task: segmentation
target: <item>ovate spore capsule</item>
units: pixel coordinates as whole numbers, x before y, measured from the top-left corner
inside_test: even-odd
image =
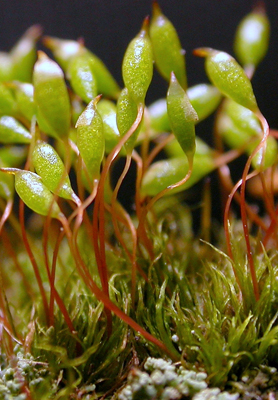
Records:
[[[187,157],[190,164],[192,167],[193,158],[195,151],[196,144],[195,143],[195,125],[198,120],[198,116],[191,104],[186,93],[179,83],[173,72],[171,75],[170,83],[167,95],[167,109],[170,122],[172,130],[175,136]]]
[[[103,128],[103,122],[101,117],[96,107],[97,103],[101,97],[99,96],[90,102],[84,111],[80,116],[76,124],[77,132],[77,144],[82,158],[93,180],[99,180],[100,168],[103,159],[105,148],[105,142]]]
[[[209,48],[199,48],[194,51],[194,54],[205,58],[205,67],[207,75],[213,84],[219,89],[221,93],[254,112],[258,111],[258,107],[251,83],[241,66],[237,63],[235,59],[227,53]]]
[[[52,192],[59,195],[61,197],[68,199],[73,199],[74,195],[71,185],[69,177],[65,170],[64,164],[58,154],[52,146],[47,143],[40,141],[38,141],[35,146],[32,155],[32,159],[34,167],[37,173],[41,178],[46,187]],[[59,187],[58,194],[56,192]]]
[[[178,35],[173,25],[165,15],[161,11],[157,1],[153,1],[153,14],[150,25],[150,36],[153,47],[154,58],[156,67],[162,76],[168,81],[170,80],[170,75],[173,70],[181,86],[186,90],[187,82],[185,60],[185,51],[182,49]]]
[[[146,93],[152,79],[153,71],[153,56],[152,47],[147,30],[148,26],[148,19],[146,18],[139,33],[129,44],[125,54],[122,66],[122,74],[125,85],[136,104],[143,104],[145,99]]]
[[[35,103],[37,110],[37,117],[38,121],[42,126],[42,130],[50,130],[49,134],[51,134],[57,138],[64,139],[68,136],[70,127],[70,121],[71,117],[70,112],[70,102],[63,72],[57,63],[48,58],[46,54],[39,51],[38,56],[39,58],[35,65],[33,74],[34,96]]]

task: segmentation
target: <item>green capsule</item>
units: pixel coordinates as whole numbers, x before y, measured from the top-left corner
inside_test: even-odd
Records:
[[[166,99],[162,98],[156,101],[149,106],[148,107],[148,114],[150,118],[150,125],[152,129],[156,132],[170,132],[171,130],[169,119],[167,112],[167,103]]]
[[[10,89],[4,84],[0,82],[0,115],[14,115],[16,111],[17,107],[17,105],[14,97]]]
[[[118,100],[117,105],[117,114],[116,118],[117,122],[117,126],[121,137],[125,135],[131,127],[135,120],[137,116],[138,110],[137,105],[131,96],[127,88],[124,88],[121,93]],[[134,148],[141,127],[141,123],[125,144],[124,146],[127,153],[131,154]]]
[[[187,94],[189,99],[198,116],[198,122],[199,122],[205,119],[215,111],[220,103],[222,96],[218,89],[212,85],[207,84],[203,83],[204,84],[198,84],[187,89]]]
[[[62,39],[54,37],[46,36],[43,39],[43,44],[51,50],[56,60],[65,72],[67,70],[71,59],[79,53],[83,46],[80,42],[73,40]]]
[[[70,104],[69,96],[62,71],[58,64],[47,57],[45,53],[41,52],[38,52],[38,60],[35,65],[33,74],[34,96],[37,117],[39,125],[42,125],[42,130],[46,130],[47,126],[51,132],[46,132],[58,138],[63,139],[67,137],[69,133],[71,117]]]
[[[53,53],[55,58],[64,70],[67,71],[69,64],[73,57],[77,56],[79,52],[85,50],[91,65],[94,75],[96,79],[98,91],[103,95],[115,99],[117,99],[120,89],[117,83],[103,62],[93,53],[87,49],[85,49],[83,43],[77,41],[60,39],[52,37],[44,37],[44,43],[46,47],[50,48]]]
[[[226,96],[252,111],[258,111],[257,103],[253,91],[251,83],[244,71],[232,56],[227,53],[209,48],[200,48],[193,51],[197,55],[206,58],[205,63],[206,73],[213,84]]]
[[[38,40],[41,35],[42,31],[41,27],[38,25],[34,25],[28,29],[25,33],[11,50],[10,54],[12,59],[13,69],[12,67],[13,80],[16,80],[24,82],[31,82],[32,76],[32,72],[36,58],[36,44]]]
[[[154,58],[156,67],[162,76],[168,81],[170,81],[170,75],[173,70],[181,86],[186,90],[187,84],[185,57],[185,51],[182,49],[178,35],[173,25],[164,14],[163,15],[157,1],[153,1],[153,14],[150,25],[150,37],[153,47]]]
[[[116,81],[107,68],[101,59],[95,55],[95,54],[88,50],[88,55],[90,59],[90,63],[97,83],[98,92],[104,96],[114,99],[118,98],[120,91],[119,86]]]
[[[98,104],[98,111],[101,116],[103,121],[103,125],[105,141],[105,151],[108,155],[117,144],[120,138],[120,135],[117,124],[117,107],[111,100],[101,99]],[[124,153],[123,149],[120,153]]]
[[[122,73],[125,86],[136,104],[142,103],[143,105],[145,99],[146,93],[152,79],[153,71],[153,59],[152,46],[147,32],[148,24],[148,18],[146,18],[139,33],[129,44],[125,53],[122,66]]]
[[[198,120],[198,116],[196,112],[192,106],[186,93],[179,83],[175,76],[173,71],[171,75],[170,83],[167,95],[167,110],[172,130],[175,136],[183,150],[188,159],[190,166],[192,163],[196,147],[195,140],[195,125]]]
[[[0,143],[11,144],[19,143],[24,144],[29,144],[31,140],[32,137],[29,131],[19,122],[14,118],[11,116],[3,116],[1,117],[0,118]]]
[[[226,99],[223,104],[221,112],[229,116],[233,122],[236,127],[240,130],[251,136],[255,136],[257,135],[261,137],[263,134],[262,126],[257,116],[253,112],[230,99]]]
[[[72,120],[72,124],[74,127],[81,113],[84,111],[85,107],[83,101],[80,99],[81,98],[73,93],[71,95],[71,108],[72,114],[71,118]]]
[[[74,195],[71,185],[69,177],[65,170],[64,164],[58,154],[52,146],[47,143],[38,140],[33,150],[32,157],[33,164],[37,174],[41,177],[43,182],[48,189],[52,192],[56,194],[57,189],[59,186],[59,191],[57,194],[61,197],[67,199],[73,199]],[[63,183],[61,184],[62,179],[63,179]]]
[[[265,146],[260,149],[255,155],[252,159],[252,165],[254,169],[260,170],[260,171],[268,168],[274,165],[277,161],[278,148],[276,139],[272,136],[268,136]],[[255,144],[259,145],[259,141]],[[250,150],[249,155],[252,154]]]
[[[93,69],[89,58],[83,48],[78,54],[72,57],[69,63],[67,70],[67,76],[70,82],[72,88],[75,93],[80,96],[81,99],[87,103],[88,103],[97,96],[98,91],[97,88],[97,84]]]
[[[49,191],[45,185],[44,185],[40,176],[35,173],[28,171],[18,169],[14,168],[1,168],[1,170],[6,172],[6,173],[15,175],[15,188],[17,193],[22,200],[30,209],[39,214],[45,216],[49,214],[53,218],[59,219],[63,216],[57,203],[54,199],[54,195]]]
[[[250,67],[248,66],[256,67],[264,57],[268,49],[270,33],[270,24],[263,7],[257,7],[241,21],[236,31],[234,46],[235,55],[244,67]]]
[[[262,129],[255,115],[249,110],[233,102],[232,105],[228,104],[226,108],[226,101],[222,111],[218,116],[216,123],[216,129],[218,133],[229,147],[236,149],[245,148],[246,155],[250,156],[260,142],[263,134]],[[253,168],[258,170],[265,169],[271,166],[276,162],[277,156],[277,141],[272,137],[270,135],[267,139],[266,144],[252,159],[252,164]],[[238,109],[238,114],[233,114],[236,109]],[[232,109],[231,115],[227,112]]]
[[[183,157],[173,158],[166,160],[157,161],[150,166],[143,178],[141,189],[141,196],[154,196],[156,195],[168,187],[183,179],[187,172],[188,172],[189,166],[187,158]],[[171,194],[182,191],[192,186],[215,169],[215,165],[213,156],[208,154],[208,155],[195,156],[193,160],[193,167],[192,174],[188,181],[183,185],[176,188],[171,191]]]
[[[13,79],[12,72],[12,60],[10,54],[6,52],[0,52],[0,82],[5,82],[9,81]]]
[[[97,98],[90,102],[84,111],[80,116],[76,124],[77,132],[77,145],[81,156],[93,180],[99,180],[100,168],[103,159],[105,148],[105,142],[103,128],[103,122],[101,117],[96,107],[98,101],[100,97],[98,96]]]
[[[28,83],[22,83],[19,82],[15,83],[16,87],[15,92],[15,96],[17,104],[18,110],[28,121],[31,121],[33,117],[35,114],[34,93],[34,88],[32,84]]]
[[[164,147],[164,149],[167,155],[171,158],[180,158],[184,157],[184,152],[177,140],[173,140]],[[213,152],[211,148],[202,140],[196,136],[196,147],[195,156],[193,157],[206,156],[212,156]]]

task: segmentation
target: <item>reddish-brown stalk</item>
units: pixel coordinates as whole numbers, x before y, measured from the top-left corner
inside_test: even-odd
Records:
[[[2,230],[2,229],[6,221],[9,217],[11,213],[13,206],[13,199],[11,198],[12,199],[8,199],[7,203],[2,216],[0,222],[0,235]]]
[[[234,267],[233,261],[234,261],[232,250],[231,240],[230,235],[229,216],[231,207],[231,203],[238,189],[242,184],[242,179],[240,179],[233,188],[231,192],[228,197],[225,208],[224,213],[224,228],[227,246],[227,251],[230,258],[232,262],[232,266],[235,277],[238,285],[242,293],[242,288],[236,271]],[[246,177],[246,180],[250,179],[258,174],[258,172],[254,171]]]
[[[23,242],[30,260],[34,271],[35,275],[39,288],[42,299],[44,309],[45,317],[47,321],[47,324],[49,324],[49,309],[46,295],[45,290],[43,286],[42,278],[41,278],[38,266],[32,251],[28,240],[25,228],[24,217],[24,204],[22,200],[20,200],[19,205],[19,216],[21,228]]]
[[[12,245],[9,237],[7,233],[3,227],[1,234],[3,242],[4,248],[10,256],[12,258],[14,265],[18,271],[22,279],[25,288],[27,293],[34,303],[34,294],[32,290],[31,286],[23,270],[21,265],[18,260],[16,251],[14,249]]]
[[[245,193],[246,181],[253,157],[266,145],[266,141],[268,137],[269,133],[269,127],[266,120],[260,112],[258,112],[257,116],[259,119],[263,129],[263,136],[261,141],[259,145],[255,149],[249,157],[245,166],[242,177],[241,192],[240,191],[241,199],[241,216],[244,234],[247,250],[247,255],[253,286],[255,297],[258,302],[260,296],[258,284],[256,274],[253,256],[250,242],[249,233],[247,222],[247,217],[245,197]]]
[[[108,284],[108,271],[106,263],[105,248],[105,215],[104,194],[105,182],[110,169],[113,162],[118,155],[121,149],[127,141],[132,135],[138,127],[141,121],[143,116],[144,108],[143,104],[138,105],[138,111],[137,116],[134,122],[131,127],[125,135],[120,139],[118,143],[111,152],[108,156],[105,163],[101,175],[97,195],[95,200],[93,216],[93,230],[95,247],[95,252],[100,276],[104,293],[109,297]]]

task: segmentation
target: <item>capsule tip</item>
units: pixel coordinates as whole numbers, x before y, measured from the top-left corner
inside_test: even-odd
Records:
[[[210,54],[212,53],[213,49],[212,49],[208,47],[201,47],[203,48],[198,48],[193,50],[193,54],[196,56],[202,57],[206,57]]]

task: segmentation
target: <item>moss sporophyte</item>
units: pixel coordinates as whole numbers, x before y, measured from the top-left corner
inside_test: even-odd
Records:
[[[235,36],[235,57],[223,51],[205,47],[198,48],[193,53],[205,58],[205,69],[209,82],[191,86],[187,79],[185,57],[176,29],[154,0],[152,16],[145,19],[138,34],[130,41],[123,59],[122,72],[125,87],[121,88],[101,60],[86,47],[84,42],[43,36],[40,26],[31,27],[9,53],[0,52],[0,256],[1,260],[0,289],[0,397],[4,399],[66,399],[70,398],[169,399],[192,398],[236,399],[263,377],[269,399],[276,395],[278,344],[277,308],[278,300],[277,206],[275,196],[277,189],[277,131],[270,128],[259,108],[251,82],[254,72],[268,50],[269,22],[262,6],[256,8],[240,23]],[[154,66],[168,83],[164,98],[146,105],[145,98],[152,80]],[[212,221],[210,180],[212,171],[217,171],[219,179],[218,217],[224,219],[223,230]],[[215,113],[213,132],[215,148],[211,147],[198,136],[198,123]],[[131,166],[134,171],[132,207],[126,210],[118,195],[130,174]],[[186,200],[193,197],[197,182],[204,188],[202,198],[189,207]],[[235,178],[233,167],[239,157],[246,162],[239,177]],[[39,39],[53,54],[53,60],[41,50],[36,53],[36,44]],[[119,158],[125,161],[115,183],[114,166]],[[196,209],[200,210],[199,234],[194,233]]]

